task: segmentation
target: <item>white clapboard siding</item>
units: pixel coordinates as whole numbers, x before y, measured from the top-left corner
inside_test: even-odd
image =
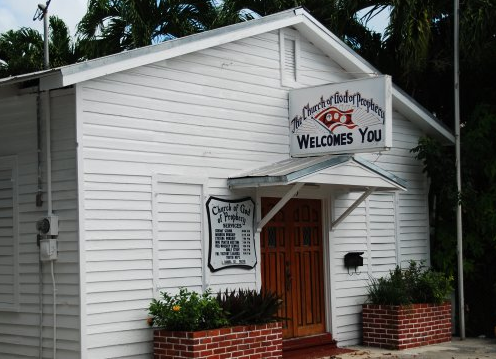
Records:
[[[170,180],[159,179],[154,187],[153,193],[154,201],[154,250],[157,260],[156,267],[158,272],[156,282],[158,292],[162,291],[177,294],[178,288],[182,287],[199,292],[203,291],[203,269],[204,265],[202,257],[203,219],[204,186],[201,182],[197,183],[192,182],[188,183]]]
[[[348,217],[330,234],[331,276],[335,286],[331,291],[331,299],[336,305],[332,318],[333,337],[342,345],[353,345],[361,342],[361,305],[366,301],[366,284],[370,277],[381,277],[388,274],[397,265],[405,266],[409,260],[413,260],[429,262],[429,244],[427,202],[427,184],[422,169],[422,163],[414,158],[410,150],[418,144],[418,140],[422,134],[416,127],[395,111],[393,117],[393,149],[387,152],[370,154],[360,154],[360,156],[391,172],[407,181],[407,192],[373,194]],[[359,275],[349,276],[343,264],[343,256],[350,251],[364,251],[364,266]],[[359,194],[343,194],[335,197],[334,201],[335,219],[346,209]],[[361,288],[342,284],[360,282]]]
[[[370,256],[372,264],[372,272],[374,277],[379,277],[387,274],[395,268],[397,262],[396,243],[396,229],[394,199],[394,194],[388,193],[370,195],[368,202],[369,222],[370,244]]]
[[[18,262],[19,302],[18,311],[0,311],[0,358],[29,358],[38,357],[39,349],[39,250],[36,244],[36,234],[35,222],[46,213],[46,170],[45,133],[41,134],[43,141],[42,161],[43,179],[42,185],[44,205],[40,208],[34,204],[37,190],[37,136],[36,132],[37,96],[35,90],[33,93],[1,98],[0,103],[2,110],[0,118],[0,156],[16,156],[18,165]],[[57,294],[58,327],[57,332],[57,353],[59,358],[79,358],[79,277],[77,223],[75,140],[75,97],[72,89],[51,91],[51,127],[53,211],[59,216],[60,234],[58,238],[59,259],[54,263]],[[42,276],[44,285],[43,291],[44,313],[43,346],[44,358],[52,352],[52,283],[49,265],[44,265]]]
[[[16,309],[18,302],[18,296],[19,292],[18,283],[18,244],[17,215],[18,208],[17,203],[17,162],[15,157],[0,157],[0,309]]]
[[[332,320],[332,326],[333,336],[341,343],[346,341],[350,335],[355,339],[360,335],[356,333],[360,322],[356,320],[361,312],[361,305],[365,299],[365,284],[372,269],[372,261],[369,254],[370,236],[368,225],[368,213],[366,205],[362,203],[341,223],[330,233],[330,247],[331,276],[333,283],[331,287],[331,299],[333,303]],[[344,193],[334,195],[332,200],[334,212],[332,217],[337,218],[359,197],[360,193]],[[357,269],[359,274],[347,270],[344,266],[344,257],[347,252],[363,252],[364,266]]]
[[[270,33],[217,47],[83,83],[81,89],[85,200],[86,272],[88,326],[87,355],[92,358],[137,356],[150,350],[151,333],[145,324],[146,308],[156,290],[176,291],[181,286],[201,291],[205,284],[215,291],[224,288],[255,287],[256,270],[228,269],[204,276],[208,235],[204,233],[203,192],[217,196],[234,196],[226,188],[226,178],[243,170],[254,168],[288,157],[289,141],[287,127],[287,89],[281,89],[278,33]],[[208,178],[212,188],[204,188],[199,184],[184,185],[180,183],[160,182],[152,189],[149,180],[156,173],[190,177]],[[118,324],[128,332],[137,331],[143,334],[134,336],[125,348],[113,343],[121,337]],[[118,291],[116,285],[104,286],[100,281],[106,282],[116,280],[126,287],[124,294]],[[143,321],[128,320],[128,315],[135,317],[142,310]],[[151,282],[153,271],[156,279],[157,289]],[[156,261],[152,253],[152,246],[156,246]],[[149,285],[144,282],[148,271]],[[129,271],[140,271],[127,277]],[[123,315],[108,315],[115,312]]]
[[[101,334],[125,337],[136,330],[143,331],[146,327],[146,309],[152,295],[152,239],[152,186],[151,177],[137,173],[128,175],[119,174],[111,175],[90,172],[85,168],[84,180],[86,272],[85,278],[86,304],[86,338],[93,348],[99,348],[111,343],[102,344]],[[113,358],[112,350],[98,350],[101,354],[92,353],[88,358]],[[132,336],[134,339],[122,347],[131,348],[142,340],[138,336]]]
[[[342,81],[350,80],[354,78],[352,74],[345,72],[344,69],[335,62],[331,60],[317,48],[307,39],[303,36],[299,35],[300,50],[299,65],[298,69],[299,81],[302,87],[319,85]]]
[[[176,291],[181,286],[199,290],[210,286],[214,291],[226,288],[252,288],[256,285],[257,271],[234,268],[211,273],[206,266],[208,237],[203,213],[205,196],[233,197],[254,196],[251,190],[232,192],[226,188],[226,178],[289,157],[289,142],[287,122],[288,88],[281,75],[293,78],[292,87],[304,87],[356,78],[357,74],[347,73],[303,36],[295,34],[294,29],[283,33],[294,35],[286,38],[275,31],[92,80],[79,84],[84,178],[84,207],[86,251],[87,353],[90,358],[127,357],[139,358],[149,353],[151,334],[139,317],[158,290]],[[363,156],[368,160],[408,181],[408,191],[400,194],[374,194],[330,233],[331,294],[333,335],[342,345],[360,342],[360,310],[366,294],[366,285],[369,275],[383,275],[397,263],[418,258],[428,259],[428,232],[420,210],[426,208],[426,184],[421,165],[409,152],[421,134],[409,121],[394,113],[394,150]],[[358,274],[350,275],[343,265],[343,256],[350,251],[364,251],[364,265]],[[332,211],[336,219],[361,193],[337,193],[333,196]],[[166,180],[157,174],[207,179],[203,182]],[[280,39],[294,41],[281,47]],[[65,171],[62,157],[58,172]]]

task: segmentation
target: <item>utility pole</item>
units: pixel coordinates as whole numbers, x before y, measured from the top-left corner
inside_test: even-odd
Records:
[[[48,8],[51,0],[47,0],[46,4],[39,4],[35,13],[33,17],[33,21],[38,20],[43,20],[44,24],[44,69],[49,69],[49,44],[48,37],[49,33],[48,18]]]
[[[460,141],[460,100],[459,91],[460,93],[459,75],[459,0],[454,0],[454,84],[455,140],[456,162],[456,169],[457,191],[459,196],[461,196],[462,187],[461,184]],[[465,339],[464,293],[463,266],[463,248],[462,215],[461,198],[458,199],[456,215],[457,235],[457,257],[458,279],[459,303],[459,314],[460,336],[461,341]]]

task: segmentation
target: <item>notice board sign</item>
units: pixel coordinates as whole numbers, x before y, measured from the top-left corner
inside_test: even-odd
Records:
[[[254,235],[254,210],[255,206],[253,200],[249,197],[236,200],[228,200],[214,197],[210,197],[206,203],[209,228],[209,259],[208,263],[209,267],[213,272],[230,267],[239,267],[249,269],[253,268],[257,262],[255,250]]]
[[[289,96],[289,114],[290,152],[292,157],[302,157],[320,155],[362,152],[375,152],[389,149],[392,145],[392,84],[390,76],[385,75],[375,77],[330,84],[308,88],[290,90]]]

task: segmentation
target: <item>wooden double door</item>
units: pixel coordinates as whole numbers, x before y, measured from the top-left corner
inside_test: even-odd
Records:
[[[261,262],[262,288],[278,293],[283,299],[283,306],[279,314],[285,318],[283,326],[283,338],[289,338],[313,335],[325,332],[324,278],[323,273],[322,212],[320,200],[306,199],[291,199],[264,227],[261,234]],[[262,198],[262,215],[264,216],[279,200],[278,198]]]

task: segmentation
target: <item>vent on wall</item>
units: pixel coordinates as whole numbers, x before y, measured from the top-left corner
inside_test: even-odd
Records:
[[[295,50],[296,44],[294,39],[285,38],[284,41],[285,42],[284,47],[284,64],[285,74],[288,80],[296,81],[296,69],[295,64],[296,66],[295,56],[296,52]]]
[[[283,86],[294,87],[298,81],[298,73],[300,50],[299,37],[296,31],[289,29],[282,29],[279,34],[280,52],[281,82]]]

